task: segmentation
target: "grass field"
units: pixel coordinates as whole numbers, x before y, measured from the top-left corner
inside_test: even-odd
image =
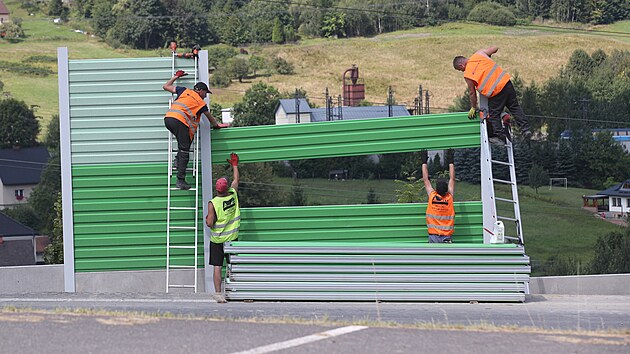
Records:
[[[357,64],[366,85],[366,100],[384,103],[388,85],[393,87],[397,104],[411,104],[420,84],[431,93],[431,108],[437,112],[448,107],[456,96],[461,95],[465,87],[461,74],[452,69],[451,60],[456,55],[469,55],[481,47],[496,45],[501,48],[495,57],[502,66],[512,73],[517,72],[527,82],[541,82],[556,74],[574,49],[581,48],[591,52],[600,47],[608,52],[614,49],[630,50],[630,20],[607,26],[599,26],[595,29],[611,33],[591,33],[580,30],[566,30],[547,27],[524,26],[510,28],[464,23],[452,23],[436,27],[429,27],[384,34],[375,37],[332,40],[324,39],[307,39],[295,45],[254,46],[246,49],[252,54],[261,54],[268,57],[281,56],[295,65],[296,75],[277,75],[238,82],[225,89],[215,89],[212,100],[226,107],[238,102],[244,93],[254,82],[261,81],[273,85],[282,91],[292,91],[296,88],[304,88],[315,105],[324,106],[324,92],[327,86],[334,97],[341,93],[341,74],[353,64]],[[137,50],[113,49],[97,38],[73,31],[78,27],[71,24],[54,25],[51,18],[41,15],[30,16],[19,7],[20,0],[5,1],[13,16],[21,17],[27,37],[22,42],[10,43],[0,40],[0,61],[21,62],[32,56],[41,55],[56,57],[56,47],[68,46],[71,59],[167,56],[167,50]],[[1,77],[7,91],[14,97],[39,107],[36,113],[41,116],[42,131],[52,115],[58,112],[57,76],[53,75],[46,77],[25,76],[16,71],[4,70]],[[33,65],[49,67],[56,72],[56,63]],[[622,31],[625,35],[612,33]]]
[[[588,263],[592,257],[595,243],[598,237],[619,229],[619,227],[594,217],[592,213],[582,209],[582,195],[593,194],[598,191],[575,188],[564,189],[555,187],[551,190],[546,187],[538,188],[538,194],[531,188],[524,186],[519,188],[519,194],[526,252],[531,258],[533,263],[540,265],[550,261],[553,256],[570,257],[584,264]],[[401,184],[392,180],[355,180],[339,181],[320,179],[300,179],[299,182],[303,189],[309,205],[348,204],[366,204],[369,189],[373,188],[380,203],[396,203],[396,189],[401,189]],[[461,182],[456,185],[456,201],[481,200],[480,186]],[[275,178],[274,183],[279,185],[284,192],[288,193],[293,183],[290,178]],[[420,193],[422,201],[426,201],[426,195],[423,189]],[[506,233],[511,229],[506,223]]]

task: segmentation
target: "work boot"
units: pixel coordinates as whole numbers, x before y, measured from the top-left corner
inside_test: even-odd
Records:
[[[489,137],[489,142],[494,145],[499,146],[505,146],[505,139],[503,138],[495,137],[491,137],[490,139]]]
[[[188,184],[187,184],[185,180],[182,180],[178,179],[176,183],[176,188],[177,188],[181,190],[188,190],[192,187]]]

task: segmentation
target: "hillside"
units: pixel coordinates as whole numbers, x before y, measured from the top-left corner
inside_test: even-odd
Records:
[[[548,27],[525,26],[508,28],[476,24],[456,23],[385,34],[374,37],[332,40],[320,39],[308,39],[293,45],[246,47],[250,54],[261,54],[267,57],[281,56],[295,65],[296,75],[275,75],[248,80],[244,83],[235,82],[228,88],[214,90],[213,100],[226,107],[237,102],[252,82],[261,80],[283,91],[292,91],[296,88],[304,88],[315,105],[323,106],[324,91],[327,86],[334,97],[341,93],[341,74],[352,64],[357,64],[365,81],[367,100],[373,102],[384,102],[389,84],[394,88],[396,103],[411,105],[420,84],[431,92],[431,109],[438,111],[446,109],[457,95],[461,95],[465,87],[460,73],[453,70],[451,62],[454,55],[467,55],[484,46],[497,45],[501,49],[495,56],[498,62],[511,73],[517,72],[527,82],[541,82],[556,74],[574,49],[582,48],[589,52],[599,48],[609,52],[615,49],[630,50],[630,20],[609,26],[601,26],[596,29],[604,32],[591,33],[579,30],[561,30]],[[7,0],[6,4],[14,16],[21,17],[27,37],[22,42],[10,43],[0,40],[0,62],[21,63],[34,56],[47,56],[45,60],[30,64],[36,67],[48,67],[56,72],[56,48],[63,45],[69,47],[71,59],[91,58],[138,57],[169,55],[166,49],[149,51],[113,49],[97,38],[78,32],[69,24],[56,25],[51,19],[39,15],[29,16],[19,7],[19,0]],[[41,116],[43,129],[53,113],[58,111],[57,81],[56,74],[43,77],[25,75],[8,65],[3,65],[2,80],[13,97],[38,106],[37,115]]]

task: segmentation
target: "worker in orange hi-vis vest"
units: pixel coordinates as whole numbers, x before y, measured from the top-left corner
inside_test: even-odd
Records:
[[[422,175],[425,188],[428,195],[428,203],[426,213],[426,220],[429,237],[429,243],[452,243],[452,237],[454,230],[454,224],[455,214],[453,200],[455,185],[454,152],[452,149],[448,149],[446,153],[445,160],[448,164],[450,177],[448,182],[444,179],[438,179],[435,190],[431,184],[427,165],[428,155],[427,150],[421,150],[420,155],[422,166]]]
[[[506,137],[511,139],[502,125],[501,115],[506,107],[514,117],[524,139],[529,140],[532,134],[530,130],[528,121],[517,99],[516,92],[511,81],[511,76],[500,67],[491,57],[499,49],[495,45],[488,48],[479,50],[470,57],[456,56],[453,61],[453,67],[457,70],[462,71],[469,90],[471,107],[468,115],[468,119],[474,119],[479,109],[476,92],[488,98],[488,112],[490,123],[489,129],[490,141],[498,145],[504,145]]]
[[[202,82],[196,83],[192,90],[185,87],[178,86],[174,86],[174,81],[188,74],[179,69],[163,86],[163,90],[176,94],[176,98],[165,115],[164,123],[167,129],[176,137],[178,145],[178,152],[176,157],[177,177],[176,187],[182,190],[190,189],[190,185],[186,183],[185,179],[186,175],[186,170],[189,160],[190,147],[194,138],[197,129],[200,123],[200,118],[202,114],[208,119],[214,129],[224,128],[228,126],[227,124],[221,124],[212,116],[204,99],[211,92],[206,84]]]

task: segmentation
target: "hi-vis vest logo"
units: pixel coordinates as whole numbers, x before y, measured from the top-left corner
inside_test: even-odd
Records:
[[[449,204],[448,200],[443,200],[439,194],[437,194],[433,197],[432,202],[434,204],[448,205]]]
[[[223,204],[223,210],[227,210],[232,208],[235,207],[235,200],[234,198],[230,198],[230,199],[224,201]]]

